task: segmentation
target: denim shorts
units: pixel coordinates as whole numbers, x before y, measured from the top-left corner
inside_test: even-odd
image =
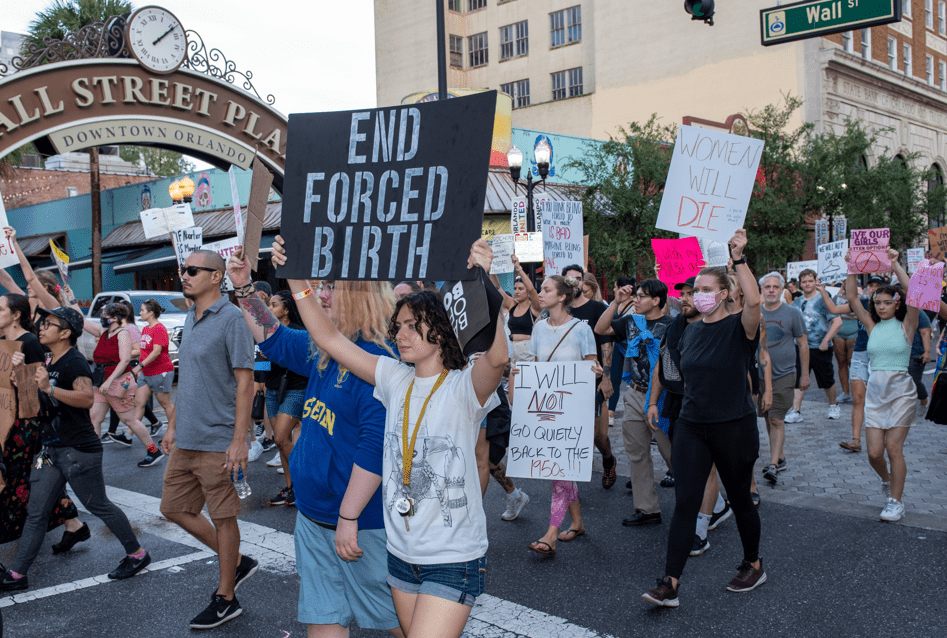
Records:
[[[472,607],[477,597],[483,593],[486,568],[486,556],[466,562],[425,565],[410,564],[388,552],[388,583],[391,587],[410,594],[425,594],[468,605]]]
[[[868,382],[870,369],[869,364],[869,356],[867,351],[853,352],[849,370],[850,378],[858,379],[867,384]]]
[[[272,419],[278,414],[286,414],[292,417],[302,419],[303,408],[305,401],[305,390],[289,390],[285,392],[282,403],[277,403],[278,391],[268,389],[265,394],[267,415]]]

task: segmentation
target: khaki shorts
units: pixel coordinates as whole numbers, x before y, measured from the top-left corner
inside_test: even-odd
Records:
[[[763,412],[760,406],[758,409],[758,416],[770,418],[783,421],[788,411],[792,406],[794,398],[794,387],[796,384],[796,375],[794,372],[777,379],[773,381],[773,391],[772,406],[768,412]],[[760,402],[762,399],[762,395],[760,395]]]
[[[137,384],[131,372],[127,372],[111,383],[107,394],[103,395],[96,388],[94,392],[94,403],[107,403],[114,412],[121,413],[125,413],[134,409],[135,405],[135,396],[137,389]],[[127,388],[122,386],[127,383]]]
[[[228,472],[223,468],[227,452],[208,452],[187,450],[174,447],[171,452],[165,469],[163,490],[160,509],[162,513],[186,513],[198,515],[206,502],[211,519],[222,519],[238,516],[241,511],[240,500]]]

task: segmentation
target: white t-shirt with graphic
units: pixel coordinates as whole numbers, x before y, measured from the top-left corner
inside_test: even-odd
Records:
[[[384,515],[388,551],[405,562],[423,565],[465,562],[485,556],[488,545],[486,525],[475,453],[481,422],[487,413],[500,403],[496,393],[491,394],[485,405],[479,404],[471,377],[473,366],[450,372],[427,406],[415,443],[409,486],[403,486],[403,419],[406,394],[413,379],[408,425],[409,441],[425,401],[439,377],[415,378],[415,368],[390,358],[380,357],[376,365],[375,396],[387,409],[382,482]],[[404,519],[395,508],[396,501],[404,495],[413,500],[416,513],[407,520],[411,530],[406,529]]]

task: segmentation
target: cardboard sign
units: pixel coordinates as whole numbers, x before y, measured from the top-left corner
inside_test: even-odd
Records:
[[[678,239],[650,239],[657,263],[660,265],[659,277],[669,288],[668,295],[675,297],[680,297],[680,292],[674,289],[675,284],[684,282],[689,278],[696,275],[704,264],[703,256],[697,238],[693,237]]]
[[[68,280],[69,256],[57,247],[51,238],[49,242],[52,256],[55,262],[61,278],[64,284],[66,284]]]
[[[807,261],[788,262],[786,266],[786,280],[798,279],[800,271],[801,272],[808,269],[818,273],[818,268],[819,264],[818,260],[809,260]]]
[[[820,245],[817,250],[818,254],[818,277],[823,282],[830,283],[844,280],[847,275],[847,266],[844,259],[846,250],[848,249],[847,241],[843,240]]]
[[[907,305],[924,310],[939,312],[940,308],[945,262],[940,262],[932,266],[929,260],[924,259],[920,263],[915,273],[911,277],[906,301]]]
[[[289,115],[281,236],[286,240],[287,265],[277,268],[276,277],[294,279],[311,278],[341,280],[460,280],[474,277],[465,260],[470,245],[480,237],[496,107],[495,90],[448,100],[369,110]]]
[[[514,236],[514,250],[521,264],[539,262],[543,262],[543,239],[541,233],[516,233]]]
[[[947,257],[947,227],[940,227],[942,228],[930,229],[928,235],[932,261],[944,261]]]
[[[216,252],[221,255],[226,262],[229,258],[237,249],[240,245],[236,237],[203,245],[201,248],[205,250],[211,250]],[[222,292],[229,292],[235,289],[228,275],[225,272],[221,285]]]
[[[570,265],[583,264],[583,222],[581,201],[555,201],[547,199],[543,202],[541,210],[543,222],[543,247],[545,272],[549,275],[562,273],[564,268]]]
[[[202,248],[202,227],[193,227],[175,230],[170,233],[175,254],[178,262],[179,270],[183,268],[187,258],[190,254]]]
[[[890,238],[890,232],[888,228],[875,229],[852,230],[849,252],[850,257],[848,265],[848,273],[853,274],[865,273],[866,274],[891,272],[891,262],[887,255]]]
[[[815,245],[817,247],[828,242],[829,238],[828,228],[828,221],[824,219],[819,219],[814,222],[814,233]]]
[[[245,224],[243,218],[240,205],[240,201],[235,174],[235,169],[232,164],[228,172],[229,174],[235,222],[235,227],[238,240],[242,246],[244,242]]]
[[[913,274],[917,269],[921,261],[924,260],[924,255],[925,251],[924,248],[910,248],[906,250],[907,268],[909,274]]]
[[[0,340],[0,430],[9,431],[17,417],[17,410],[15,394],[11,380],[14,367],[12,361],[13,353],[21,351],[22,343],[17,340]]]
[[[22,364],[13,368],[13,373],[16,379],[16,391],[18,407],[18,418],[23,419],[33,418],[39,415],[40,410],[39,387],[35,379],[37,369],[42,366],[42,361],[30,364]]]
[[[248,204],[246,229],[243,240],[243,254],[248,258],[252,270],[257,272],[259,250],[269,194],[273,180],[273,176],[263,165],[260,161],[254,159],[252,166],[252,174],[251,189]]]
[[[512,234],[494,235],[494,239],[490,242],[493,253],[493,259],[490,272],[495,275],[513,273],[514,271],[514,266],[511,258],[514,253],[514,239]]]
[[[589,361],[571,362],[518,362],[519,373],[515,378],[507,469],[507,475],[513,477],[555,480],[590,481],[593,458],[593,432],[595,389],[595,378]]]
[[[9,225],[1,194],[0,196],[0,268],[5,268],[19,264],[19,260],[15,252],[12,240],[1,230]]]
[[[761,140],[683,125],[679,129],[656,224],[657,228],[710,239],[725,243],[743,226],[763,147]]]
[[[469,341],[489,323],[488,304],[485,286],[480,279],[446,282],[440,287],[440,292],[454,331],[463,350]]]
[[[165,208],[153,208],[142,211],[140,215],[145,235],[149,239],[158,237],[168,234],[174,230],[195,226],[190,204],[183,203]]]

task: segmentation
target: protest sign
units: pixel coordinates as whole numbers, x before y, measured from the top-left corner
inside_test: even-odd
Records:
[[[828,221],[824,219],[819,219],[814,222],[814,235],[816,247],[829,242]]]
[[[844,259],[845,254],[848,249],[847,241],[843,240],[820,245],[817,250],[818,254],[818,277],[823,282],[829,283],[844,280],[847,275],[847,266]]]
[[[928,230],[928,235],[932,261],[944,261],[947,257],[947,226]]]
[[[483,281],[478,278],[473,280],[464,280],[445,282],[440,289],[442,300],[462,350],[471,339],[489,323],[488,302],[486,291]],[[492,283],[488,284],[493,287]]]
[[[872,229],[852,230],[849,252],[850,257],[848,265],[848,273],[853,274],[865,273],[866,274],[891,272],[891,263],[887,253],[890,237],[890,232],[888,228]]]
[[[19,259],[15,252],[12,240],[1,230],[9,225],[5,209],[3,202],[2,195],[0,195],[0,269],[19,264]]]
[[[847,218],[841,217],[835,217],[833,220],[833,235],[834,241],[840,241],[846,239],[847,227]]]
[[[543,262],[543,241],[541,233],[516,233],[514,236],[514,247],[515,253],[521,263]]]
[[[552,201],[552,197],[547,193],[534,193],[533,198],[535,232],[543,233],[543,222],[542,215],[543,205],[548,202]]]
[[[721,242],[698,237],[701,253],[704,259],[706,266],[717,267],[726,267],[730,258],[728,241]]]
[[[148,239],[159,237],[177,229],[193,227],[194,223],[193,215],[190,204],[184,203],[165,208],[153,208],[142,211],[140,215],[145,235]]]
[[[15,392],[12,386],[11,379],[14,367],[12,361],[13,353],[20,352],[23,344],[17,340],[0,340],[0,431],[8,432],[17,417]]]
[[[504,234],[502,235],[495,235],[491,243],[491,247],[493,252],[493,260],[490,273],[495,275],[506,274],[514,272],[514,266],[511,258],[514,253],[514,240],[512,234]]]
[[[243,254],[248,258],[252,270],[257,271],[260,244],[270,189],[273,181],[273,176],[258,159],[254,159],[252,166],[252,178],[246,218],[246,229],[243,240]]]
[[[680,292],[674,289],[675,284],[684,282],[689,278],[696,275],[704,264],[702,253],[697,238],[692,237],[677,239],[651,239],[652,248],[655,255],[656,263],[660,266],[659,277],[669,288],[668,295],[675,297],[680,297]]]
[[[547,276],[561,273],[568,265],[583,264],[583,222],[581,201],[556,201],[548,199],[543,202],[542,211],[543,260]]]
[[[40,410],[39,387],[35,379],[36,370],[43,365],[42,361],[30,364],[22,364],[13,368],[13,373],[16,379],[16,392],[18,408],[18,418],[23,419],[38,417]]]
[[[527,225],[527,197],[512,197],[511,224],[512,233],[524,233],[528,232]]]
[[[818,260],[809,260],[807,261],[788,262],[786,268],[786,280],[798,279],[800,271],[801,272],[808,269],[818,273],[818,267],[819,263]]]
[[[63,283],[66,284],[68,279],[69,256],[57,247],[51,238],[49,242],[52,257],[56,265]]]
[[[276,270],[276,277],[345,280],[460,280],[475,277],[463,257],[481,232],[496,105],[495,90],[458,98],[389,108],[290,115],[288,134],[281,234],[286,243],[287,263]]]
[[[178,263],[179,269],[183,268],[187,258],[190,254],[202,248],[202,227],[192,227],[171,231],[172,243]]]
[[[906,304],[920,309],[936,312],[940,311],[940,306],[945,262],[940,262],[932,266],[929,260],[924,259],[919,264],[916,272],[911,276]]]
[[[237,249],[240,245],[236,237],[202,245],[201,249],[217,252],[226,262],[229,258]],[[221,287],[222,292],[228,292],[235,289],[228,275],[225,272]]]
[[[514,477],[557,480],[590,481],[593,459],[593,428],[595,392],[595,379],[590,362],[584,361],[559,363],[551,362],[521,362],[517,364],[519,372],[515,377],[507,468],[507,476]]]
[[[233,207],[237,237],[242,246],[244,242],[244,232],[245,226],[240,205],[240,201],[235,174],[235,168],[232,164],[228,172],[229,174]]]
[[[906,250],[907,268],[909,274],[916,272],[918,266],[924,258],[925,248],[910,248]]]
[[[657,228],[719,241],[726,243],[744,223],[748,204],[752,192],[763,147],[761,140],[683,125],[679,127],[678,134],[656,224]]]

